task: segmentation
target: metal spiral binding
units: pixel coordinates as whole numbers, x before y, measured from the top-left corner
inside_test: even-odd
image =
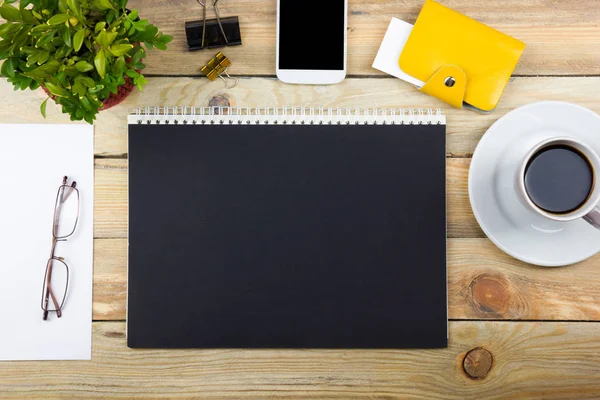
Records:
[[[440,109],[413,109],[344,108],[300,107],[284,107],[280,108],[270,107],[230,107],[216,106],[214,107],[153,107],[137,108],[129,118],[129,124],[191,125],[248,125],[252,124],[265,125],[324,125],[340,124],[351,125],[417,125],[446,124],[446,118]]]

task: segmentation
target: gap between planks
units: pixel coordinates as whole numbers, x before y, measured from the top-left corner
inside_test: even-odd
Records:
[[[33,398],[42,395],[52,398],[78,398],[87,397],[187,398],[195,396],[210,399],[303,399],[340,400],[417,398],[422,399],[464,399],[551,398],[572,399],[597,398],[600,388],[600,358],[593,355],[600,353],[600,340],[596,325],[581,323],[567,323],[450,321],[448,348],[419,350],[401,349],[372,350],[264,349],[129,349],[126,345],[125,323],[119,322],[97,322],[93,324],[92,361],[55,361],[50,369],[44,362],[0,363],[0,393],[10,393],[11,397]],[[476,349],[483,349],[492,357],[492,363],[474,379],[467,374],[464,362],[467,354]]]
[[[600,113],[600,78],[563,78],[512,78],[496,110],[488,114],[479,114],[473,111],[452,109],[436,99],[421,93],[410,85],[395,78],[377,79],[347,79],[338,85],[324,86],[286,85],[274,79],[254,78],[241,80],[238,86],[230,90],[225,90],[220,82],[210,82],[205,79],[183,78],[150,78],[144,92],[133,92],[121,105],[100,113],[95,126],[95,154],[101,157],[122,156],[127,153],[127,115],[137,107],[156,106],[168,106],[207,105],[215,98],[231,106],[287,106],[312,104],[318,106],[337,108],[355,107],[402,108],[416,107],[427,108],[442,108],[447,117],[447,155],[454,157],[468,157],[472,155],[482,135],[497,119],[516,108],[536,101],[553,100],[567,101],[579,104]],[[47,121],[37,112],[28,112],[38,109],[45,96],[42,91],[14,93],[12,86],[3,78],[0,82],[0,95],[5,101],[0,109],[0,120],[7,123],[68,123],[68,117],[62,114],[56,105],[47,105]]]

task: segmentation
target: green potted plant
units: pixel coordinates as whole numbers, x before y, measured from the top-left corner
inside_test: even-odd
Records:
[[[35,90],[40,87],[74,120],[84,120],[92,124],[100,110],[106,109],[118,103],[137,86],[140,90],[147,81],[140,72],[146,66],[141,62],[145,56],[145,50],[154,48],[165,50],[172,37],[161,33],[157,27],[138,17],[138,10],[127,10],[127,0],[21,0],[17,7],[14,0],[3,0],[0,6],[0,14],[7,22],[0,25],[0,60],[4,60],[0,71],[14,86],[15,90]],[[42,115],[46,115],[47,98],[40,107]]]

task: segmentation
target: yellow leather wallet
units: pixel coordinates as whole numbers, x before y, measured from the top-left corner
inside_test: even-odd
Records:
[[[432,0],[426,0],[407,42],[400,56],[399,65],[404,72],[424,82],[421,91],[438,98],[458,108],[462,108],[464,102],[482,111],[490,111],[495,108],[511,75],[514,70],[525,47],[524,43],[491,28]]]

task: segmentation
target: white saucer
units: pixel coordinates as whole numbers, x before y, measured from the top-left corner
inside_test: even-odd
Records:
[[[474,214],[484,232],[498,247],[508,254],[527,263],[550,267],[568,265],[582,261],[600,252],[600,230],[596,229],[581,219],[570,222],[555,222],[539,216],[523,206],[516,194],[514,186],[516,173],[519,166],[519,156],[525,149],[550,137],[567,136],[583,141],[600,154],[600,116],[584,107],[564,102],[547,101],[531,104],[509,112],[490,127],[479,143],[473,156],[469,174],[469,197]]]

